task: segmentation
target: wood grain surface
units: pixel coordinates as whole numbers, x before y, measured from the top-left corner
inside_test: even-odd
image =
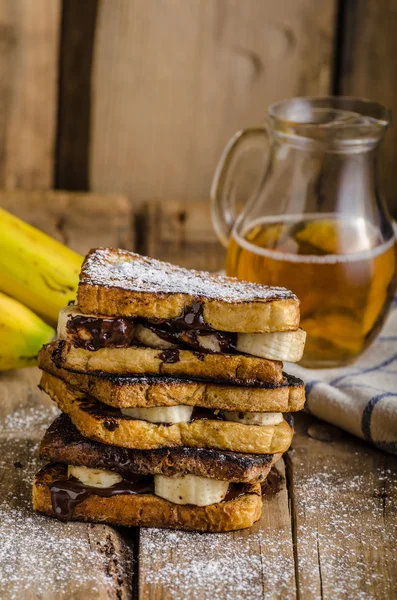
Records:
[[[253,600],[270,599],[291,600],[296,598],[293,549],[287,490],[285,482],[279,494],[273,497],[264,499],[262,519],[249,529],[230,533],[218,534],[206,534],[141,529],[140,535],[139,556],[140,573],[139,582],[140,600],[213,600],[226,600],[232,598],[249,598]],[[277,466],[281,473],[285,474],[284,465],[281,460]]]
[[[120,191],[137,201],[171,198],[190,201],[207,199],[215,167],[226,142],[238,129],[262,123],[268,103],[290,96],[325,94],[330,93],[335,9],[336,1],[330,0],[314,3],[310,0],[282,0],[276,3],[271,0],[152,0],[146,3],[139,0],[103,0],[99,3],[95,36],[92,87],[90,170],[91,189],[99,192]]]
[[[292,519],[295,542],[299,599],[306,600],[320,598],[344,600],[359,599],[388,600],[394,598],[397,588],[397,557],[395,551],[397,535],[397,458],[376,450],[337,428],[301,413],[297,421],[296,434],[288,458]]]
[[[91,77],[93,46],[95,31],[98,0],[67,0],[63,5],[61,39],[59,61],[60,68],[59,79],[58,144],[57,142],[55,183],[56,188],[82,191],[89,189],[88,173],[89,169],[90,122],[92,100],[91,93]]]
[[[319,599],[388,600],[395,597],[397,586],[397,557],[394,549],[397,532],[397,459],[374,449],[338,429],[305,415],[297,415],[293,448],[286,456],[286,484],[279,495],[264,502],[263,518],[251,530],[221,535],[187,533],[142,529],[138,535],[135,529],[126,539],[125,531],[101,525],[65,524],[31,513],[30,488],[33,475],[40,465],[37,457],[38,445],[45,428],[56,414],[56,409],[37,387],[39,372],[34,368],[0,375],[0,539],[0,598],[54,599],[68,597],[78,600],[138,597],[142,600],[161,600],[231,598],[235,600],[260,599],[315,600]],[[17,197],[13,192],[0,195],[0,204],[83,251],[88,238],[93,245],[122,242],[131,247],[145,247],[159,256],[187,265],[214,268],[215,242],[204,226],[207,213],[173,202],[149,205],[137,211],[123,198],[86,194],[49,193],[39,196],[25,192]],[[56,226],[60,215],[63,219],[62,232]],[[79,209],[85,221],[77,219]],[[131,550],[135,558],[135,568],[131,561]]]
[[[187,267],[212,271],[216,271],[224,268],[226,254],[224,249],[219,243],[212,227],[209,202],[197,202],[187,203],[174,201],[154,202],[147,203],[139,213],[138,218],[139,227],[135,228],[137,237],[140,231],[144,233],[139,242],[139,251],[147,255]]]
[[[0,185],[9,188],[47,188],[52,186],[53,180],[57,110],[58,48],[59,39],[61,0],[0,0]]]

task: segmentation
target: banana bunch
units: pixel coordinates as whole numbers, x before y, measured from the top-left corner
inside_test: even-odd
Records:
[[[48,343],[54,337],[54,331],[52,327],[48,325],[40,318],[24,305],[0,292],[0,371],[5,371],[35,365],[38,352],[44,343]]]
[[[37,351],[56,334],[51,326],[56,323],[59,310],[75,297],[82,260],[81,256],[47,235],[0,208],[0,371],[15,369],[36,364]]]

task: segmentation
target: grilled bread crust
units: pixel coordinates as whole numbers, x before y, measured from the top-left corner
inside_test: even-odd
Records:
[[[156,474],[171,476],[182,473],[232,482],[256,483],[264,481],[273,465],[280,459],[282,454],[250,455],[212,449],[183,447],[169,448],[161,448],[154,450],[136,450],[107,445],[84,438],[74,426],[67,415],[62,414],[54,421],[45,434],[40,447],[40,458],[52,463],[58,463],[114,470],[122,473],[126,470],[132,473],[145,475]]]
[[[224,410],[236,410],[244,412],[294,412],[303,408],[305,400],[304,385],[302,381],[292,376],[284,374],[282,384],[275,386],[258,382],[256,387],[219,384],[171,377],[148,377],[144,376],[126,377],[111,375],[97,375],[73,372],[56,366],[52,359],[53,350],[58,346],[56,342],[44,346],[39,353],[39,365],[41,369],[61,379],[70,385],[90,395],[107,405],[120,408],[139,407],[173,406],[182,404]]]
[[[106,406],[67,385],[64,381],[44,372],[41,381],[40,386],[58,405],[61,410],[66,413],[83,436],[107,444],[126,448],[147,449],[181,446],[215,448],[237,452],[260,454],[272,454],[286,451],[290,446],[294,432],[285,420],[276,425],[262,426],[253,426],[227,421],[209,420],[201,419],[169,425],[156,424],[123,416],[118,410]]]
[[[76,347],[65,341],[54,342],[52,358],[56,366],[77,372],[100,374],[106,373],[120,375],[162,375],[182,377],[196,379],[231,381],[237,384],[246,385],[253,384],[258,381],[276,384],[282,383],[282,362],[236,354],[206,354],[183,349],[160,350],[146,347],[134,346],[126,348],[102,348],[96,351],[91,351]]]
[[[202,507],[190,505],[177,505],[152,494],[132,495],[125,494],[104,498],[94,495],[87,498],[75,507],[72,520],[105,523],[123,526],[137,526],[189,530],[208,532],[223,532],[241,529],[249,527],[260,518],[262,508],[261,491],[260,484],[247,484],[247,490],[245,494],[232,500]],[[49,465],[43,469],[36,475],[33,485],[33,506],[35,510],[50,516],[55,516],[52,505],[50,489],[53,483],[67,478],[66,465]]]
[[[100,248],[92,250],[87,256],[82,267],[77,297],[79,309],[86,314],[95,314],[107,316],[127,316],[151,319],[170,319],[178,317],[195,302],[199,302],[203,308],[203,317],[206,324],[216,330],[231,332],[253,333],[294,330],[298,328],[300,319],[299,302],[295,295],[283,288],[270,287],[211,274],[207,272],[190,270],[119,249]]]

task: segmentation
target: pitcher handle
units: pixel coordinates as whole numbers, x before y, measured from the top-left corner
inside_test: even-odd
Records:
[[[270,137],[268,127],[264,127],[250,128],[239,131],[230,139],[223,152],[220,160],[217,166],[211,188],[211,206],[212,222],[217,235],[219,239],[224,246],[228,245],[229,237],[235,221],[237,217],[236,211],[234,194],[236,179],[231,176],[242,155],[247,151],[256,147],[263,147],[264,142],[269,143]]]

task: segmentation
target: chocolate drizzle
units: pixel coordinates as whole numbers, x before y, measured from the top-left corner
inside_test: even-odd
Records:
[[[261,484],[262,492],[263,497],[272,497],[280,492],[282,485],[284,481],[284,478],[278,470],[273,466],[268,474],[266,480]]]
[[[109,418],[111,419],[106,419],[104,422],[104,427],[110,432],[114,432],[119,426],[118,422],[114,419],[113,419]]]
[[[134,339],[135,327],[135,320],[123,317],[113,318],[100,318],[89,316],[83,316],[79,315],[73,317],[67,321],[66,327],[68,334],[72,337],[73,345],[92,351],[97,350],[103,347],[129,347]]]
[[[104,498],[125,494],[154,494],[154,481],[152,477],[148,476],[136,476],[135,480],[123,481],[108,488],[100,488],[87,486],[78,480],[73,478],[57,481],[52,484],[50,488],[52,505],[55,516],[62,521],[69,521],[73,516],[75,507],[87,498],[91,496],[98,496]]]
[[[199,337],[208,336],[213,336],[218,344],[220,352],[230,352],[236,350],[237,334],[218,331],[210,327],[204,318],[204,306],[201,302],[194,301],[191,306],[185,307],[181,315],[172,319],[161,320],[157,319],[153,319],[142,324],[149,328],[157,335],[163,339],[171,343],[181,343],[194,348],[208,352],[215,352],[200,342]]]
[[[170,348],[169,349],[163,350],[159,355],[160,360],[161,360],[165,363],[170,364],[179,362],[180,358],[179,351],[178,349]]]
[[[235,499],[242,496],[247,493],[246,486],[245,484],[241,483],[234,483],[230,485],[229,486],[227,493],[222,502],[227,502]]]

